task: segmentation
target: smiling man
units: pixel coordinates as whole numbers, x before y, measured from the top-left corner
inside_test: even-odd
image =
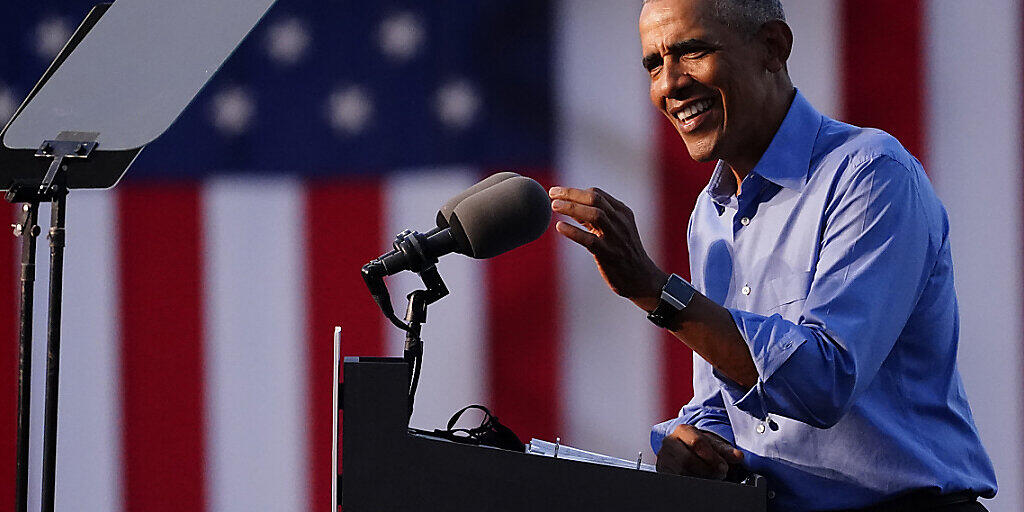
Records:
[[[650,99],[679,133],[693,159],[719,162],[691,217],[688,232],[692,284],[659,268],[645,252],[630,208],[600,189],[551,188],[552,209],[582,224],[557,223],[556,230],[589,250],[610,288],[645,311],[656,325],[668,329],[694,351],[694,397],[674,419],[655,426],[651,432],[659,471],[720,479],[741,466],[768,477],[772,511],[842,510],[985,511],[976,497],[992,497],[997,489],[992,466],[979,439],[956,366],[958,319],[946,214],[919,162],[886,132],[838,123],[817,112],[793,86],[785,66],[794,40],[778,0],[646,0],[639,19],[643,63],[650,76]]]

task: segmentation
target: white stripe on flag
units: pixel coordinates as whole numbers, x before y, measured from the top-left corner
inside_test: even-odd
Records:
[[[424,354],[422,374],[416,397],[412,426],[427,429],[441,428],[455,411],[469,404],[485,404],[488,397],[485,376],[488,348],[484,327],[487,321],[485,263],[458,255],[450,255],[441,259],[437,267],[451,294],[429,307],[427,321],[423,326]],[[478,172],[466,169],[424,169],[395,175],[387,179],[384,188],[386,239],[389,245],[381,250],[389,250],[394,235],[406,229],[424,232],[435,226],[434,220],[439,207],[450,197],[460,192],[478,180]],[[387,279],[396,313],[403,319],[407,302],[405,297],[410,291],[423,288],[422,279],[409,271]],[[405,335],[388,322],[384,323],[387,356],[402,356]]]
[[[1018,426],[1024,417],[1018,383],[1021,379],[1021,226],[1021,143],[1020,16],[1017,2],[926,2],[927,91],[928,148],[927,167],[949,214],[961,324],[958,362],[976,422],[1001,484],[999,494],[989,507],[993,510],[1024,510],[1021,435]]]
[[[787,20],[794,33],[794,47],[788,63],[788,69],[795,85],[819,111],[831,117],[839,117],[841,105],[839,85],[837,79],[840,65],[840,26],[837,18],[838,10],[835,0],[786,0],[785,5]]]
[[[637,26],[639,3],[610,0],[595,6],[593,0],[566,0],[559,2],[556,23],[555,60],[558,133],[556,167],[562,185],[577,187],[598,186],[628,204],[634,211],[649,252],[659,253],[654,243],[658,229],[654,199],[656,173],[652,153],[656,139],[646,77],[639,62],[641,54]],[[649,426],[658,421],[660,398],[658,333],[637,307],[613,294],[603,282],[588,251],[561,238],[560,254],[564,255],[559,289],[564,291],[563,304],[565,342],[563,362],[567,431],[562,440],[580,447],[629,458],[644,449],[650,461]]]
[[[256,180],[224,177],[208,183],[203,192],[205,261],[205,354],[208,502],[210,511],[301,510],[306,506],[306,427],[307,423],[304,296],[304,229],[316,229],[302,218],[304,194],[300,185],[292,180]]]
[[[115,196],[111,191],[74,191],[69,195],[67,217],[67,245],[65,253],[57,460],[55,507],[59,509],[118,511],[122,509],[121,486],[121,467],[120,346],[117,323],[114,314],[118,309],[117,302]],[[39,258],[49,258],[46,239],[41,236]],[[46,302],[46,288],[36,287],[36,301]],[[38,348],[43,348],[45,330],[34,333]]]

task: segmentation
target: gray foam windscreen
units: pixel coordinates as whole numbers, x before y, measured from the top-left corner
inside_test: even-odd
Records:
[[[544,187],[530,178],[517,176],[507,178],[463,199],[453,210],[450,220],[452,230],[460,245],[460,253],[479,259],[493,257],[523,245],[539,238],[549,226],[551,217],[550,201]]]
[[[514,172],[507,171],[494,174],[484,179],[451,198],[441,207],[437,215],[436,222],[438,227],[443,228],[449,227],[450,223],[450,217],[456,206],[466,198],[478,192],[510,178],[521,176]]]

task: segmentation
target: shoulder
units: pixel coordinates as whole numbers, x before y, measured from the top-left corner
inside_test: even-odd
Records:
[[[815,153],[818,158],[845,169],[861,169],[880,166],[885,167],[901,167],[910,173],[923,172],[923,168],[919,161],[893,136],[883,130],[858,127],[830,119],[826,119],[821,128]]]
[[[944,233],[948,226],[945,209],[933,188],[922,164],[893,136],[879,129],[857,127],[826,118],[818,138],[817,170],[819,185],[826,187],[826,213],[837,211],[847,205],[858,204],[868,214],[895,210],[912,212],[914,217],[927,224],[936,233]]]
[[[852,188],[881,183],[902,184],[926,195],[933,195],[926,173],[922,165],[895,137],[879,129],[858,127],[827,118],[821,128],[815,148],[815,173],[821,173],[817,178],[829,181],[833,191],[840,195]]]

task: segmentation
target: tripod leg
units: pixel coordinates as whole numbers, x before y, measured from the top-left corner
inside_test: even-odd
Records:
[[[48,312],[47,357],[43,457],[42,492],[42,512],[50,512],[54,511],[56,453],[59,383],[60,342],[63,264],[65,237],[65,223],[67,190],[62,186],[54,187],[51,211],[51,226],[49,234],[51,252],[50,283]]]
[[[15,234],[22,238],[20,279],[21,283],[19,333],[19,356],[17,434],[17,449],[15,507],[15,512],[27,512],[30,427],[33,304],[34,290],[36,241],[39,231],[37,224],[38,202],[30,202],[23,205],[24,217],[20,224],[15,225]]]

